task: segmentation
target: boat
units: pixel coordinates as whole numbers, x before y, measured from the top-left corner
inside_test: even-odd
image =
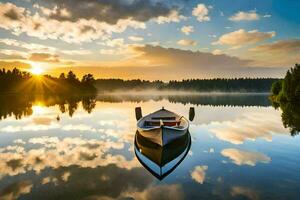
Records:
[[[161,146],[166,145],[179,138],[182,137],[188,133],[189,124],[189,120],[182,116],[163,108],[144,117],[142,117],[141,110],[139,106],[136,110],[136,116],[138,120],[137,125],[137,129],[140,134],[147,139]],[[189,111],[194,113],[194,109],[192,107]]]
[[[134,145],[135,154],[140,163],[154,176],[161,181],[163,179],[176,169],[179,165],[185,158],[188,153],[191,146],[191,138],[189,133],[175,141],[167,145],[163,146],[163,147],[146,139],[137,131],[135,136],[135,140]]]

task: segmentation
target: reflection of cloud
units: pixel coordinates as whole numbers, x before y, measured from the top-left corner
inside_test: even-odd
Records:
[[[246,140],[255,140],[258,138],[262,138],[268,141],[272,141],[272,133],[288,133],[280,123],[281,119],[277,111],[268,109],[268,113],[264,110],[257,111],[253,112],[244,112],[241,116],[237,116],[237,119],[231,121],[217,122],[212,122],[211,125],[212,127],[208,129],[215,134],[217,138],[226,141],[230,142],[234,144],[242,144]]]
[[[29,192],[31,191],[33,184],[29,181],[19,181],[21,182],[14,183],[8,186],[2,190],[0,192],[0,199],[3,200],[13,200],[17,199],[23,194],[31,193]]]
[[[36,118],[33,118],[32,120],[34,124],[39,125],[50,125],[53,119],[44,117],[40,117]]]
[[[123,194],[124,197],[128,197],[130,198],[143,200],[147,200],[154,199],[152,200],[158,199],[163,200],[167,200],[171,199],[178,200],[184,199],[184,194],[181,186],[177,184],[172,184],[168,185],[159,185],[150,187],[140,192],[128,192]]]
[[[3,132],[15,132],[32,131],[43,131],[52,129],[56,129],[60,127],[60,125],[58,124],[43,125],[41,124],[36,125],[32,124],[27,124],[29,125],[19,126],[15,126],[9,125],[4,127],[0,129]]]
[[[75,131],[73,130],[77,131],[75,130],[80,131],[89,131],[94,132],[97,130],[95,129],[90,126],[84,124],[80,124],[76,125],[68,124],[70,125],[66,125],[62,127],[62,130],[67,131]]]
[[[206,174],[205,172],[208,168],[209,167],[204,165],[202,166],[196,166],[192,172],[191,171],[191,175],[192,179],[201,184],[203,184],[203,183],[205,179]]]
[[[86,168],[94,168],[98,166],[105,166],[113,164],[121,168],[129,169],[141,166],[135,159],[127,160],[123,155],[111,155],[108,150],[115,149],[119,150],[124,148],[124,143],[118,142],[114,142],[109,140],[103,141],[93,139],[89,140],[80,138],[69,138],[59,139],[55,137],[42,137],[40,138],[31,138],[27,143],[36,144],[38,147],[26,151],[23,147],[17,146],[9,146],[1,149],[0,160],[0,170],[2,175],[16,175],[31,170],[39,172],[47,168],[53,168],[66,167],[74,165]],[[63,176],[67,179],[67,175]]]
[[[144,168],[134,168],[130,170],[117,167],[116,165],[100,166],[93,168],[83,168],[74,165],[66,167],[60,167],[56,169],[52,169],[51,173],[40,179],[42,187],[37,187],[28,195],[28,199],[38,199],[36,197],[43,191],[52,191],[54,185],[57,189],[55,193],[51,192],[47,195],[43,195],[43,200],[57,199],[57,195],[62,199],[81,199],[97,200],[100,199],[129,199],[131,198],[140,199],[145,196],[149,199],[150,192],[153,192],[153,189],[156,189],[158,195],[164,196],[163,192],[171,192],[179,196],[182,196],[182,190],[180,186],[177,187],[172,185],[160,188],[160,187],[152,186],[151,184],[154,179],[150,174],[145,174]],[[66,173],[70,175],[66,181],[62,178]],[[164,194],[172,198],[173,194]],[[84,182],[82,179],[84,176]]]
[[[257,200],[259,199],[259,195],[258,191],[245,187],[239,186],[235,186],[231,188],[231,195],[234,197],[238,196],[242,196],[246,197],[251,200]]]
[[[230,149],[226,149],[222,150],[221,154],[226,157],[230,158],[232,161],[234,163],[238,165],[246,165],[255,166],[257,162],[268,163],[271,161],[271,158],[261,153],[256,152],[252,152],[240,150],[239,149],[229,148]]]

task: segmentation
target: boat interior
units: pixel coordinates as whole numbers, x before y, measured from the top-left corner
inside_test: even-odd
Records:
[[[184,118],[176,114],[166,110],[161,110],[151,114],[144,118],[143,122],[143,126],[146,127],[162,126],[175,127],[182,127],[184,126],[186,122],[183,120]]]
[[[158,126],[162,125],[167,126],[180,126],[181,120],[176,120],[176,117],[163,117],[157,118],[159,117],[154,117],[149,120],[145,120],[144,125],[145,126]]]

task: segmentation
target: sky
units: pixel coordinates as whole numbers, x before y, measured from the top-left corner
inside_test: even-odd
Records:
[[[296,0],[215,0],[198,1],[192,0],[57,0],[22,0],[6,1],[0,0],[0,68],[9,69],[15,67],[25,70],[38,71],[56,76],[71,69],[80,76],[91,72],[97,78],[110,78],[163,80],[197,78],[271,77],[283,77],[287,69],[291,68],[296,63],[300,61],[300,1]]]

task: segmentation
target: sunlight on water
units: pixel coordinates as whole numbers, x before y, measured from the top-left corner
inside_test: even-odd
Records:
[[[299,190],[298,182],[300,181],[299,136],[292,137],[288,129],[283,127],[281,120],[281,111],[276,110],[261,97],[251,98],[246,103],[243,98],[217,96],[213,101],[194,97],[189,98],[179,97],[123,97],[100,96],[76,99],[68,97],[27,99],[11,107],[12,101],[1,105],[0,138],[0,199],[54,199],[59,196],[63,199],[84,199],[119,198],[156,199],[166,194],[173,199],[218,199],[222,197],[226,199],[266,199],[265,197],[278,199],[288,196],[295,200]],[[136,121],[134,111],[136,106],[141,106],[144,115],[164,107],[188,118],[189,107],[194,105],[196,114],[194,121],[190,125],[191,147],[177,145],[160,151],[139,140],[139,153],[144,154],[160,163],[166,163],[161,172],[157,163],[150,160],[144,163],[135,156]],[[160,182],[158,175],[154,177],[148,167],[153,167],[157,173],[169,172]]]

